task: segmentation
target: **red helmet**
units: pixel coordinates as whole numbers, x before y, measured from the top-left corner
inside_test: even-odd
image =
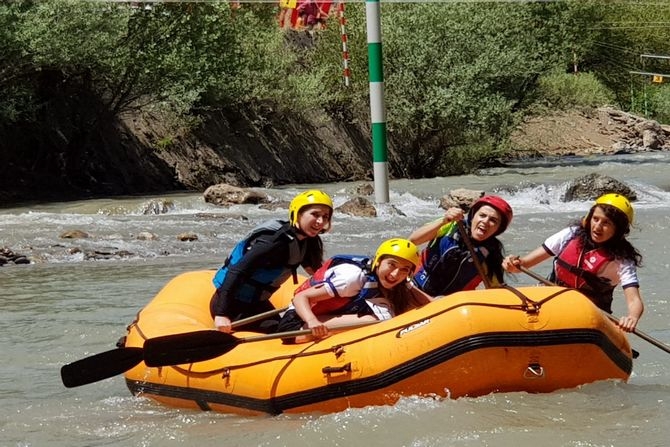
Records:
[[[482,206],[487,205],[492,207],[500,213],[502,217],[501,225],[495,235],[498,235],[504,232],[511,222],[513,218],[513,211],[509,203],[500,197],[495,195],[485,195],[479,199],[472,205],[468,214],[471,222],[474,213]]]

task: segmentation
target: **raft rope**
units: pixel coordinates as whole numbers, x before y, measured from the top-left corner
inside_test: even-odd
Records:
[[[425,316],[415,321],[402,324],[388,329],[351,340],[346,343],[331,346],[327,348],[313,351],[305,352],[317,342],[306,343],[304,348],[300,353],[289,354],[256,360],[252,362],[230,365],[206,371],[194,371],[189,368],[183,368],[177,365],[169,366],[177,371],[194,376],[205,377],[215,374],[222,374],[225,379],[231,371],[246,368],[265,363],[323,354],[331,352],[338,356],[346,346],[356,344],[369,339],[389,333],[396,332],[462,307],[470,306],[485,307],[522,311],[526,313],[537,313],[543,304],[563,294],[572,291],[568,289],[563,289],[537,302],[530,299],[512,287],[505,286],[500,289],[507,290],[519,298],[523,302],[519,304],[499,304],[475,302],[466,302],[457,304],[430,315]]]

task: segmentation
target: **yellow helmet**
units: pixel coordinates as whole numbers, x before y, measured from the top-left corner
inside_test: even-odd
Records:
[[[420,257],[419,250],[417,246],[409,240],[398,238],[394,238],[385,241],[378,247],[372,265],[371,269],[374,270],[380,262],[380,258],[387,255],[401,258],[406,260],[413,264],[415,270],[419,263]]]
[[[626,216],[628,220],[629,225],[633,225],[634,219],[634,212],[633,208],[628,199],[624,196],[619,194],[614,193],[611,193],[600,196],[595,202],[594,206],[602,204],[609,205],[613,206],[623,212]]]
[[[329,195],[322,191],[318,190],[308,190],[295,196],[290,203],[289,208],[289,221],[292,226],[298,226],[299,213],[303,207],[311,205],[324,205],[330,208],[332,215],[333,209],[333,202]],[[330,228],[329,224],[326,231]]]

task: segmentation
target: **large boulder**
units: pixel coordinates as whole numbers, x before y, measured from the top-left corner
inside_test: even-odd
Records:
[[[649,120],[638,123],[635,127],[638,132],[642,137],[642,145],[645,149],[654,150],[662,150],[664,143],[664,132],[659,123],[655,121]]]
[[[335,209],[338,211],[350,215],[360,217],[377,217],[377,211],[372,202],[367,199],[363,197],[358,196],[349,200],[340,206]]]
[[[214,204],[220,206],[229,206],[237,204],[257,204],[270,202],[268,196],[264,193],[234,186],[222,183],[209,186],[203,194],[205,202]]]
[[[446,210],[452,207],[459,207],[465,211],[469,210],[473,203],[483,196],[484,196],[485,192],[480,190],[471,190],[463,188],[459,188],[451,191],[440,199],[439,207]]]
[[[565,202],[574,201],[585,201],[594,200],[604,194],[611,193],[617,193],[626,197],[631,201],[638,200],[634,190],[625,184],[609,176],[596,173],[592,173],[581,177],[575,178],[569,185],[561,200]]]

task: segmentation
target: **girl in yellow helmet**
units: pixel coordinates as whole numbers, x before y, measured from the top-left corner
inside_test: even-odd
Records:
[[[297,283],[297,267],[302,266],[308,274],[315,271],[323,264],[323,246],[319,235],[330,230],[333,205],[331,198],[324,192],[316,190],[310,190],[297,195],[291,202],[289,208],[289,221],[275,220],[266,222],[257,227],[243,240],[237,244],[215,276],[213,281],[217,290],[211,300],[210,308],[216,328],[223,332],[232,332],[232,322],[274,309],[268,298],[292,275]],[[272,332],[277,323],[276,319],[245,326],[244,330],[255,330],[263,332]]]
[[[311,336],[285,342],[301,342],[323,337],[328,335],[330,327],[366,321],[386,320],[409,309],[426,303],[432,300],[429,296],[412,286],[407,280],[417,266],[419,259],[418,247],[408,240],[395,238],[385,241],[379,246],[373,259],[364,256],[346,255],[337,255],[330,259],[308,280],[296,290],[291,308],[286,312],[279,324],[278,331],[282,332],[296,330],[304,327],[312,330]]]
[[[637,267],[641,266],[642,256],[626,238],[634,219],[634,211],[627,198],[618,194],[605,194],[596,200],[586,217],[581,220],[546,239],[543,245],[522,257],[514,255],[507,256],[503,261],[503,269],[513,273],[519,272],[518,266],[531,267],[551,257],[555,257],[553,271],[550,279],[559,285],[578,289],[587,296],[600,308],[608,313],[612,313],[613,291],[618,284],[622,286],[628,309],[628,314],[620,318],[619,325],[623,330],[630,332],[634,330],[644,310],[644,306],[639,290]]]

